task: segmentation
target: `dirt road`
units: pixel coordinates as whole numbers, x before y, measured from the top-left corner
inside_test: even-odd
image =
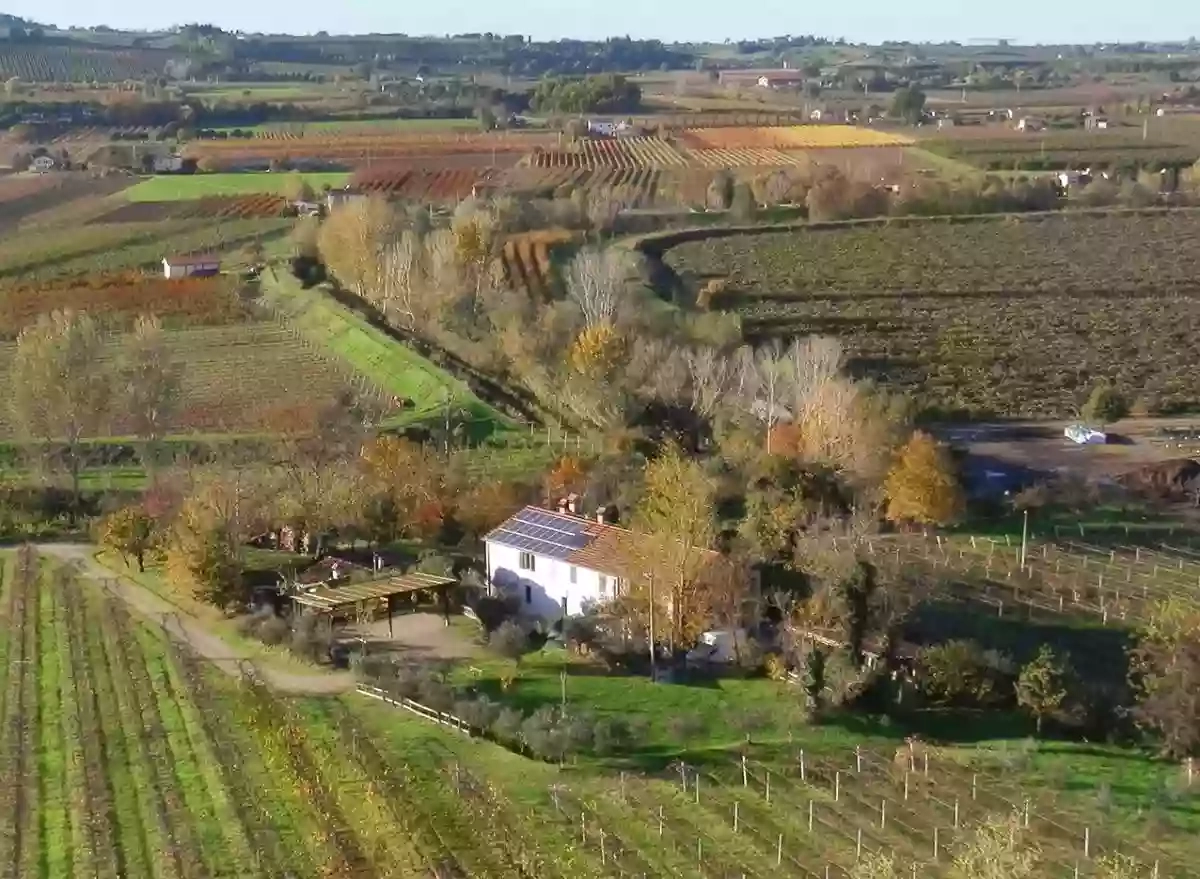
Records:
[[[37,551],[46,556],[77,564],[85,580],[91,581],[99,588],[107,588],[113,596],[126,603],[130,610],[152,624],[162,627],[169,635],[190,646],[196,653],[231,675],[243,675],[245,668],[244,663],[252,658],[232,647],[197,620],[183,613],[148,589],[126,578],[120,577],[94,560],[95,547],[87,544],[36,544]],[[310,674],[288,672],[259,665],[254,666],[258,675],[273,689],[283,693],[299,695],[335,695],[354,689],[354,678],[350,673],[314,672]]]

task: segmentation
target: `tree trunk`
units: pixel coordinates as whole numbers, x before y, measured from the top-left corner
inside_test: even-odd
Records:
[[[145,552],[143,549],[139,549],[136,553],[136,559],[139,573],[145,573]]]
[[[70,510],[70,523],[73,527],[77,523],[81,505],[80,489],[81,472],[78,444],[72,441],[67,450],[72,487],[72,500]]]

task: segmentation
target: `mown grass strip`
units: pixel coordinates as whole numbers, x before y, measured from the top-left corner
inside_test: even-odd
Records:
[[[136,633],[139,648],[144,655],[158,710],[169,747],[172,767],[186,803],[209,875],[239,875],[249,870],[253,862],[246,837],[227,800],[227,793],[215,765],[216,759],[195,715],[195,706],[190,697],[173,678],[173,670],[161,639],[140,626]]]
[[[323,187],[340,188],[346,185],[351,175],[345,172],[280,173],[268,172],[246,172],[242,173],[212,173],[188,175],[157,176],[143,180],[123,192],[124,197],[131,202],[183,201],[216,196],[234,196],[260,194],[284,195],[295,179],[301,178],[319,193]]]
[[[68,688],[61,656],[62,643],[57,637],[62,610],[61,597],[49,586],[50,572],[43,566],[38,586],[40,595],[38,620],[39,676],[37,721],[39,749],[38,768],[40,798],[41,842],[40,875],[52,879],[72,874],[72,859],[76,849],[73,843],[69,809],[71,792],[67,785],[67,759],[64,735],[64,693]]]

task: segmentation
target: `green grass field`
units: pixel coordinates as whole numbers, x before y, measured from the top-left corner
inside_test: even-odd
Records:
[[[336,188],[344,186],[351,176],[344,172],[316,172],[299,174],[295,172],[272,173],[268,172],[221,173],[151,177],[124,191],[125,198],[130,201],[168,201],[189,200],[212,196],[231,196],[261,194],[283,194],[290,182],[299,175],[317,191],[325,187]]]
[[[413,350],[394,340],[320,290],[304,290],[295,278],[273,269],[262,279],[266,302],[312,342],[335,355],[379,387],[384,393],[411,400],[415,408],[391,420],[396,425],[424,420],[443,412],[446,406],[465,411],[467,419],[482,429],[471,433],[485,435],[497,426],[509,426],[510,422],[500,413],[474,395],[466,385]]]

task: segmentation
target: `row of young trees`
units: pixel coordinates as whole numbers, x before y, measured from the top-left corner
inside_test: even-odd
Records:
[[[172,355],[159,321],[154,316],[139,316],[131,332],[114,340],[86,313],[70,310],[56,310],[24,329],[18,336],[11,374],[13,389],[11,408],[14,425],[23,438],[41,449],[48,463],[62,461],[77,499],[85,459],[85,442],[99,434],[118,416],[141,442],[146,466],[153,469],[166,428],[180,401],[181,366]]]

